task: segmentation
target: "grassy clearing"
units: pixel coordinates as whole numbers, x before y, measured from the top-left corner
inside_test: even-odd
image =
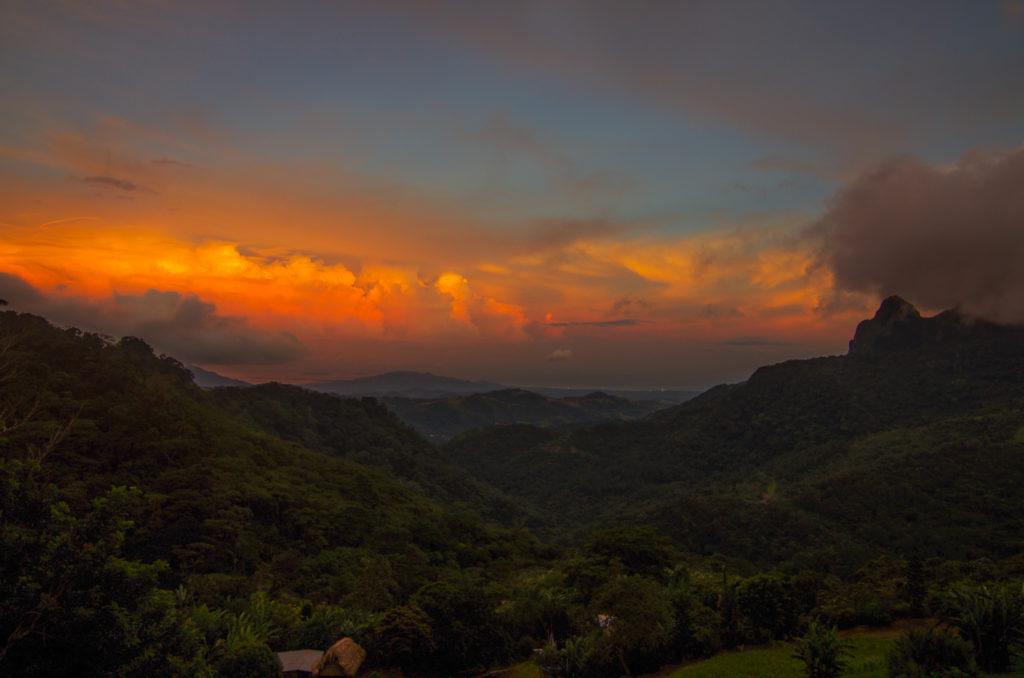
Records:
[[[804,678],[802,663],[792,657],[794,647],[792,643],[779,643],[774,646],[727,652],[709,659],[682,666],[668,667],[643,678]],[[907,627],[919,625],[924,621],[903,622],[894,628],[880,629],[859,628],[839,633],[841,637],[850,644],[851,655],[842,678],[887,678],[885,658],[896,639]],[[536,665],[528,661],[497,673],[490,674],[485,678],[543,678]],[[1024,678],[1024,658],[1015,672],[1003,674],[982,674],[1002,678]]]
[[[651,678],[803,678],[802,662],[792,658],[793,648],[792,643],[781,643],[774,647],[724,653],[707,660],[660,672]],[[886,678],[885,657],[895,640],[902,631],[898,628],[841,634],[850,645],[851,652],[847,669],[843,674],[843,678]],[[998,674],[1001,678],[1024,678],[1024,670],[1012,673]]]
[[[496,673],[488,674],[484,678],[543,678],[543,675],[537,666],[531,661],[527,661]]]
[[[802,662],[792,657],[794,647],[792,643],[779,643],[772,647],[724,653],[710,659],[657,673],[656,678],[803,678]],[[847,671],[844,675],[853,678],[885,677],[885,655],[901,631],[894,629],[886,629],[840,634],[850,645],[851,654]]]

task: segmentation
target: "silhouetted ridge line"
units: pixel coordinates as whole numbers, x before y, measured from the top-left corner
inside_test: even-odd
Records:
[[[849,356],[861,357],[910,350],[959,342],[982,343],[1008,339],[1024,339],[1024,327],[999,324],[965,315],[956,309],[950,309],[931,317],[923,317],[914,306],[899,296],[890,296],[883,301],[873,318],[860,322],[849,345]]]

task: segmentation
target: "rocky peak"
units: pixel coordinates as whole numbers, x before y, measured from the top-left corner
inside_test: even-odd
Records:
[[[921,318],[919,311],[911,304],[902,298],[894,295],[886,298],[881,304],[873,317],[873,321],[886,325],[892,325],[893,323],[913,321]]]
[[[979,325],[989,326],[988,323],[970,321],[955,310],[947,311],[933,317],[923,317],[913,305],[898,296],[890,296],[883,301],[873,318],[863,321],[858,325],[853,339],[850,343],[849,354],[861,357],[921,348],[927,345],[943,344],[956,339],[964,339],[984,330]]]
[[[911,304],[899,296],[890,296],[884,300],[873,317],[858,324],[855,334],[849,345],[849,354],[861,356],[921,344],[923,319],[917,309]]]
[[[849,355],[861,357],[918,349],[929,346],[934,347],[942,346],[960,350],[969,342],[977,347],[984,345],[987,352],[1020,351],[1020,342],[1024,341],[1024,327],[1001,325],[962,314],[956,309],[948,310],[931,317],[923,317],[913,305],[898,296],[891,296],[883,301],[873,318],[859,323],[849,349]]]

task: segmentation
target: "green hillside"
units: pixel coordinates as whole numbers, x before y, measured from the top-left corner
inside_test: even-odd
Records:
[[[545,427],[562,427],[606,420],[628,420],[639,419],[665,407],[663,403],[655,401],[635,401],[599,392],[580,397],[555,398],[519,389],[506,390],[437,399],[420,399],[389,397],[383,399],[390,410],[429,439],[435,441],[443,441],[465,432],[491,425],[524,423]]]
[[[0,319],[0,674],[23,676],[279,676],[274,651],[327,647],[350,636],[368,650],[364,675],[419,676],[479,675],[529,659],[548,676],[594,678],[647,672],[730,648],[798,637],[813,619],[844,628],[930,615],[956,629],[943,636],[988,672],[1011,667],[1024,635],[1024,408],[1022,331],[968,321],[951,314],[922,319],[904,301],[890,300],[858,330],[849,355],[763,367],[746,383],[715,388],[693,401],[634,422],[611,422],[564,431],[512,423],[465,433],[438,450],[374,400],[348,400],[281,385],[208,391],[195,386],[184,367],[135,338],[112,340],[50,325],[40,317],[7,312]]]
[[[719,552],[765,567],[794,560],[852,566],[865,558],[885,552],[964,557],[1013,554],[1021,547],[1024,455],[1024,331],[969,320],[950,313],[923,319],[903,300],[888,299],[874,319],[860,324],[849,355],[794,361],[761,368],[745,383],[717,387],[693,400],[636,422],[606,423],[561,434],[525,426],[497,427],[468,433],[443,446],[452,458],[482,479],[549,512],[571,539],[610,522],[647,522],[657,526],[687,552],[709,554]]]
[[[327,454],[378,469],[391,477],[404,479],[432,498],[452,508],[470,511],[506,525],[526,525],[542,530],[542,523],[520,503],[513,502],[457,465],[373,398],[344,398],[287,385],[271,383],[245,388],[219,388],[209,391],[208,398],[216,408],[246,426]]]
[[[31,666],[42,675],[96,675],[131,662],[163,664],[162,670],[192,672],[231,656],[231,649],[200,642],[188,628],[209,623],[210,641],[231,630],[229,612],[242,615],[255,594],[279,601],[281,618],[291,616],[292,640],[276,635],[281,644],[297,643],[314,631],[308,616],[344,613],[367,624],[376,614],[403,604],[425,586],[450,581],[454,594],[483,586],[482,571],[495,582],[547,554],[531,536],[485,525],[473,512],[440,506],[406,480],[352,460],[317,452],[236,422],[173,358],[156,357],[144,342],[129,337],[113,343],[95,335],[54,328],[38,317],[7,312],[0,315],[0,408],[2,468],[3,565],[0,580],[5,595],[0,610],[4,666]],[[438,453],[372,403],[355,402],[338,411],[352,435],[346,450],[354,458],[402,454],[434,460]],[[273,639],[257,629],[235,628],[235,637],[263,642]],[[159,641],[175,658],[145,659],[146,648]],[[336,640],[337,627],[315,643]]]

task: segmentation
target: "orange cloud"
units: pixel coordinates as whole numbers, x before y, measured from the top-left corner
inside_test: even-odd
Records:
[[[576,284],[562,288],[565,299],[555,317],[577,326],[586,324],[610,327],[609,323],[596,322],[614,317],[643,321],[628,327],[629,332],[722,338],[740,332],[747,334],[781,333],[794,341],[809,335],[841,336],[865,309],[852,308],[841,317],[821,313],[833,296],[831,271],[816,264],[816,254],[809,244],[791,236],[800,222],[768,226],[720,229],[675,239],[651,237],[578,243],[551,267],[551,283],[556,277]],[[587,277],[614,276],[622,289],[632,285],[636,292],[621,294],[614,303],[600,285],[586,285]],[[535,283],[545,275],[535,261],[525,262]],[[565,316],[565,308],[574,309],[572,317]]]
[[[477,334],[512,339],[518,337],[526,321],[523,310],[516,305],[473,295],[466,277],[449,272],[432,283],[423,279],[412,266],[366,265],[357,274],[340,263],[331,264],[303,254],[277,255],[243,252],[239,244],[220,241],[193,244],[140,229],[100,229],[91,222],[71,222],[13,231],[0,247],[0,270],[15,274],[37,288],[53,295],[84,295],[94,299],[108,296],[113,289],[122,294],[141,294],[151,290],[177,290],[215,301],[220,311],[247,317],[260,326],[330,326],[336,331],[386,338],[430,338],[454,333],[464,335],[456,325],[472,326]]]
[[[471,324],[468,302],[470,298],[470,292],[468,282],[465,278],[456,273],[446,273],[439,277],[435,285],[438,291],[451,297],[450,317],[466,324]]]
[[[113,293],[143,295],[152,289],[195,295],[229,317],[244,318],[257,329],[288,329],[307,345],[330,346],[346,339],[434,342],[462,345],[480,341],[525,342],[588,336],[636,336],[714,340],[737,336],[783,335],[792,342],[813,335],[843,337],[860,309],[838,318],[821,314],[835,290],[827,269],[814,266],[809,246],[791,236],[803,225],[801,220],[743,224],[695,234],[677,234],[600,219],[534,220],[519,224],[472,216],[474,206],[428,198],[407,187],[363,176],[316,158],[297,164],[270,163],[232,148],[230,133],[208,128],[202,144],[194,134],[148,128],[101,115],[86,130],[53,130],[34,146],[0,148],[14,162],[33,164],[39,172],[0,176],[0,270],[17,275],[47,294],[106,298]],[[221,144],[214,155],[205,150],[213,140]]]

